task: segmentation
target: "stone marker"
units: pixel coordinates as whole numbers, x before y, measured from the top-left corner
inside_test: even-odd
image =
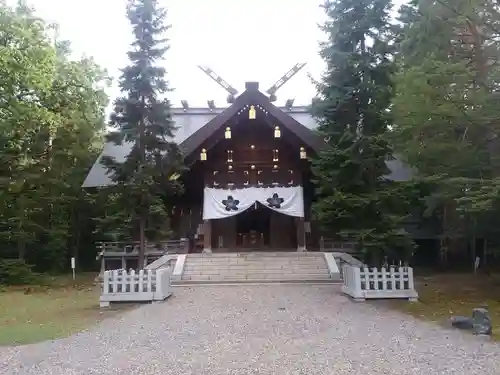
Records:
[[[469,317],[461,316],[452,316],[450,319],[451,325],[456,328],[461,329],[473,329],[474,324],[473,323],[473,319]]]
[[[487,335],[492,336],[492,325],[490,316],[488,310],[485,308],[474,308],[472,312],[473,329],[473,333],[477,335]]]

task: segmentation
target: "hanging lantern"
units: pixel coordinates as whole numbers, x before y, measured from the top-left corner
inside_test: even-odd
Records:
[[[233,151],[231,150],[227,150],[227,161],[228,163],[232,163],[233,161]]]
[[[281,132],[279,126],[275,126],[274,131],[274,138],[280,138],[281,136]]]
[[[300,159],[305,159],[307,158],[307,154],[305,149],[304,147],[300,147]]]
[[[225,139],[231,139],[231,131],[230,127],[226,127],[225,134]]]
[[[178,179],[180,176],[180,174],[178,173],[172,173],[174,174],[170,175],[169,179],[170,181],[174,181]]]
[[[254,170],[255,169],[255,165],[251,165],[251,169]]]
[[[228,170],[232,170],[233,168],[232,164],[231,166],[230,164],[228,167]]]
[[[274,149],[273,152],[273,162],[275,162],[279,161],[279,151],[278,149]]]
[[[253,120],[256,119],[256,113],[255,106],[251,105],[253,106],[250,106],[249,113],[249,119]]]
[[[200,160],[202,161],[206,161],[207,159],[207,153],[206,149],[202,149],[200,153]]]

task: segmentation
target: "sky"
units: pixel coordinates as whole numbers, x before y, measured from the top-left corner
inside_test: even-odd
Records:
[[[289,98],[295,98],[295,105],[309,105],[316,92],[309,75],[318,78],[323,70],[323,63],[318,54],[318,41],[324,38],[317,25],[325,19],[319,0],[159,0],[168,10],[167,20],[171,27],[167,34],[170,48],[163,63],[168,73],[167,78],[175,92],[168,94],[173,106],[180,106],[180,101],[186,99],[191,107],[199,106],[207,107],[207,100],[215,100],[216,106],[226,106],[227,93],[200,70],[196,65],[206,65],[212,69],[240,92],[244,91],[245,81],[259,81],[261,91],[265,91],[298,62],[308,63],[302,70],[277,92],[279,106]],[[126,0],[28,0],[45,20],[59,24],[60,37],[71,41],[75,56],[91,56],[115,78],[115,83],[119,75],[119,69],[127,65],[126,52],[133,36],[125,14]],[[116,84],[108,92],[112,99],[119,93]]]

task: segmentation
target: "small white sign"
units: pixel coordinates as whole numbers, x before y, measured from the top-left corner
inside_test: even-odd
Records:
[[[75,272],[75,265],[76,267],[75,257],[72,257],[71,259],[71,263],[72,273],[73,279],[74,281],[76,277]]]
[[[479,268],[480,264],[480,257],[476,257],[475,259],[474,266],[474,273],[476,273],[478,268]]]

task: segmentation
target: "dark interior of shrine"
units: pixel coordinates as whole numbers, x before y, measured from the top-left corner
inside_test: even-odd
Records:
[[[262,242],[264,246],[269,246],[270,242],[270,220],[272,211],[268,208],[257,202],[256,204],[240,214],[236,215],[236,227],[238,235],[242,235],[244,234],[250,236],[255,233],[262,237]],[[237,246],[243,245],[241,238],[237,238]]]

